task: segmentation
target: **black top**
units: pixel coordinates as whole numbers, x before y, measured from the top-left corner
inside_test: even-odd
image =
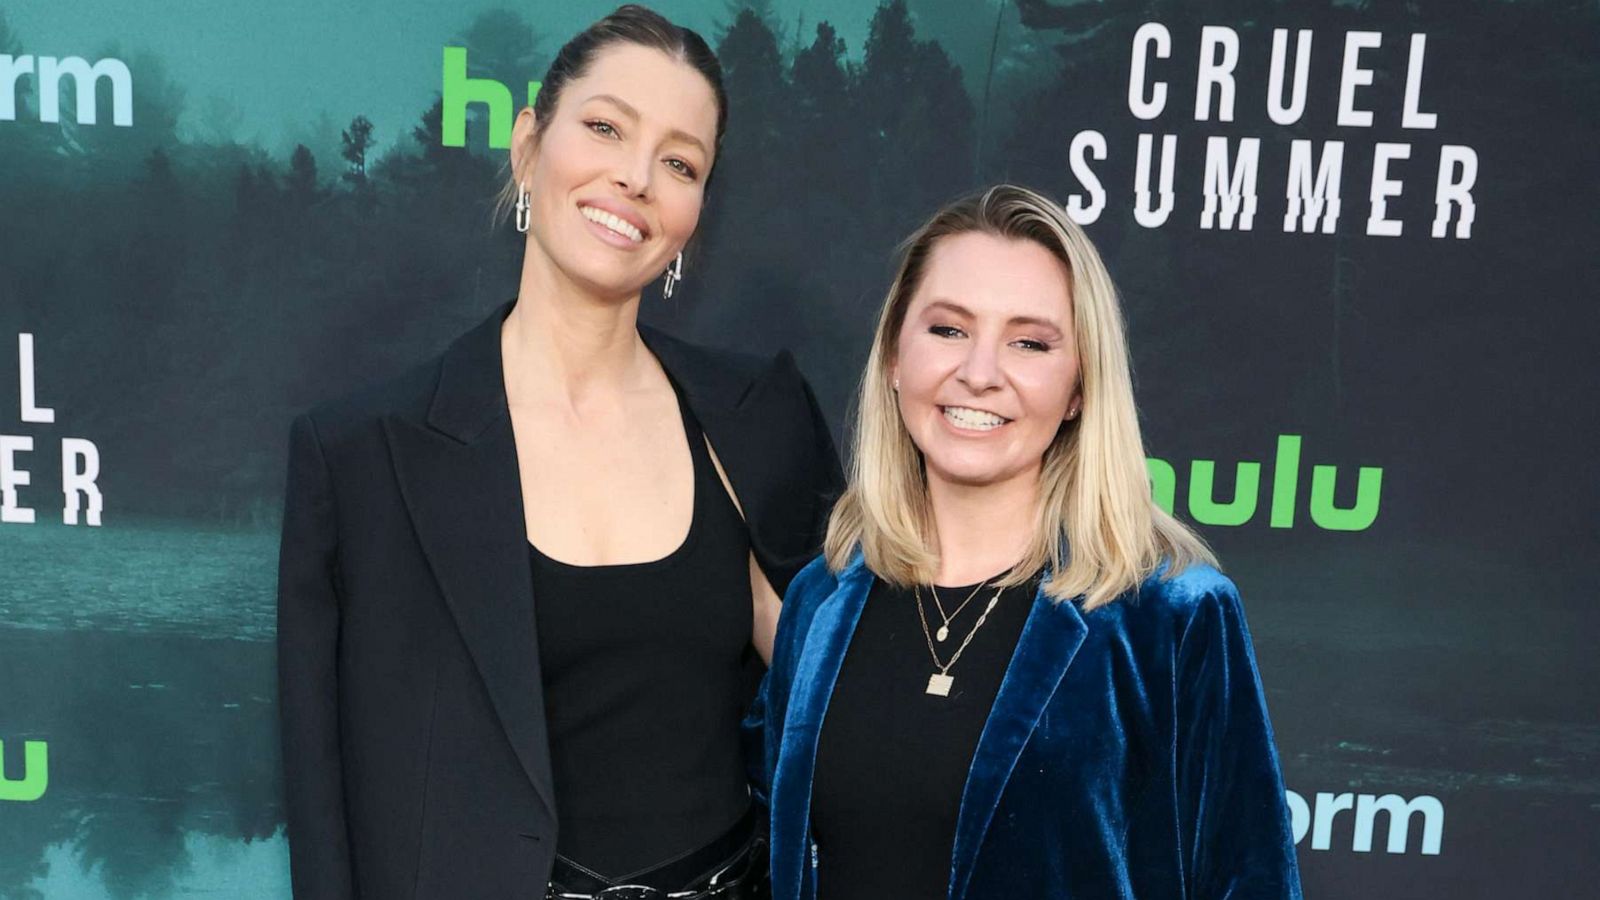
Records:
[[[700,428],[679,397],[694,470],[693,516],[687,537],[678,548],[659,560],[635,564],[579,566],[558,562],[531,546],[535,609],[559,826],[559,854],[592,870],[616,878],[634,874],[712,841],[736,822],[750,803],[738,725],[749,696],[749,681],[742,668],[752,631],[748,535],[710,460]]]
[[[817,846],[818,900],[895,897],[919,900],[946,897],[959,807],[974,751],[1032,605],[1037,579],[1005,590],[957,662],[947,670],[953,681],[948,697],[928,695],[929,676],[936,672],[912,590],[875,582],[865,604],[830,700],[819,739],[812,802],[812,827]],[[940,660],[948,662],[978,621],[995,589],[983,588],[959,614],[954,611],[977,586],[937,588],[945,612],[952,614],[946,641],[933,641]],[[936,637],[941,620],[926,586],[920,594],[929,633]]]

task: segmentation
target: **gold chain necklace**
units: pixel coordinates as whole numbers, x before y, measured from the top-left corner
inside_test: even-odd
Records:
[[[930,589],[936,609],[941,618],[942,623],[935,633],[936,639],[941,643],[948,639],[949,633],[949,625],[971,602],[977,595],[981,589],[987,585],[987,580],[976,585],[965,600],[951,613],[946,614],[939,597],[937,586],[930,584]]]
[[[919,618],[929,651],[937,671],[930,675],[925,691],[930,696],[948,697],[953,685],[954,678],[948,673],[986,621],[987,617],[995,607],[1005,588],[1000,588],[993,595],[973,627],[965,637],[948,662],[941,662],[934,645],[934,641],[924,609],[919,586],[915,586],[914,591]]]

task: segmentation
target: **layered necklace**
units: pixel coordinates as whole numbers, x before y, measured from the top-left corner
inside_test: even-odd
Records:
[[[966,599],[952,613],[946,614],[939,600],[936,587],[930,586],[936,610],[942,621],[936,633],[930,628],[919,585],[914,590],[919,619],[936,672],[930,675],[925,691],[926,695],[948,697],[953,686],[954,676],[948,674],[995,607],[1005,588],[996,590],[973,626],[948,660],[942,660],[934,642],[944,643],[949,636],[950,622],[988,585],[986,581],[976,586]]]

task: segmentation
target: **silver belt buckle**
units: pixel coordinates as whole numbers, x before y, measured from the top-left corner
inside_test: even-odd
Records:
[[[633,884],[610,886],[593,895],[594,900],[658,900],[665,896],[663,892],[651,887]]]

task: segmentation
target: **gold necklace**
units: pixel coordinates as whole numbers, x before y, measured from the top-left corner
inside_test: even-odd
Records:
[[[949,625],[971,602],[982,588],[986,586],[987,580],[976,585],[965,600],[952,613],[946,614],[939,597],[937,586],[930,583],[930,589],[936,609],[941,618],[942,623],[935,633],[936,639],[942,643],[949,637]]]
[[[920,586],[915,586],[914,591],[919,618],[929,651],[937,671],[930,676],[924,692],[931,696],[948,697],[953,685],[954,678],[948,672],[958,660],[997,603],[1005,587],[997,590],[990,600],[974,625],[947,663],[940,661],[928,623],[920,593]]]

